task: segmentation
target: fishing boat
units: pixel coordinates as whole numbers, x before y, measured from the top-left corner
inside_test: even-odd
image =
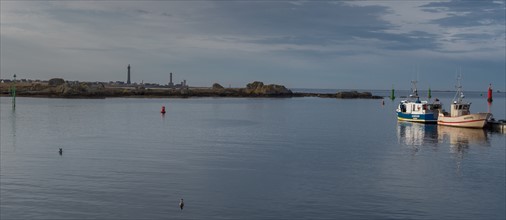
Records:
[[[439,110],[443,107],[442,106],[437,99],[434,103],[430,103],[427,101],[421,101],[418,95],[418,91],[416,87],[417,81],[411,81],[412,85],[412,93],[410,94],[409,99],[403,100],[399,103],[398,107],[396,110],[398,120],[403,121],[407,121],[425,123],[437,123]]]
[[[471,103],[463,101],[464,95],[462,90],[461,81],[461,75],[459,75],[457,79],[457,91],[455,96],[450,107],[450,112],[443,111],[444,109],[440,111],[437,122],[439,125],[443,125],[459,127],[476,128],[482,128],[486,125],[487,121],[492,115],[489,113],[470,113],[470,109]]]

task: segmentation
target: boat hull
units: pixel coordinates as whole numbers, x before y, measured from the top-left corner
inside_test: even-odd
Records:
[[[490,113],[475,113],[473,114],[465,115],[454,117],[445,116],[444,114],[440,114],[438,118],[437,123],[440,125],[452,126],[457,127],[478,128],[483,128],[486,124],[487,120],[490,116]]]
[[[424,123],[437,123],[438,120],[437,115],[433,114],[434,113],[422,114],[417,114],[409,113],[397,112],[397,117],[399,121],[406,121]]]

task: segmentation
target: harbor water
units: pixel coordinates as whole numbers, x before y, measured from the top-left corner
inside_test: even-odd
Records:
[[[17,97],[15,110],[9,97],[0,97],[0,219],[506,219],[506,134],[480,129],[466,129],[397,122],[395,108],[400,100],[309,98],[119,98],[93,99],[57,99]],[[494,104],[488,105],[484,93],[466,93],[472,112],[492,112],[497,120],[506,118],[504,93],[494,94]],[[448,109],[454,92],[432,92],[433,98],[438,97]],[[389,95],[390,91],[375,91],[374,95]],[[178,204],[182,197],[186,203],[181,211]],[[160,115],[160,106],[165,106],[167,114]]]

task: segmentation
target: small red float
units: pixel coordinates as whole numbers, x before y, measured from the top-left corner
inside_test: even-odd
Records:
[[[165,106],[162,106],[161,110],[161,114],[165,114],[166,113]]]

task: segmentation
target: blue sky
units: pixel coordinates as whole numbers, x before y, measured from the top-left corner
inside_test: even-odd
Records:
[[[485,90],[491,81],[496,89],[506,91],[506,54],[505,1],[249,1],[7,1],[1,0],[0,67],[1,78],[10,78],[14,73],[20,78],[43,79],[61,77],[67,80],[94,81],[126,81],[126,68],[129,63],[132,67],[132,81],[167,84],[169,72],[173,72],[176,83],[186,79],[190,86],[211,86],[215,81],[225,86],[241,87],[254,80],[285,85],[290,88],[370,89],[409,89],[411,80],[418,78],[420,89],[450,90],[454,88],[457,69],[462,69],[464,90]]]

